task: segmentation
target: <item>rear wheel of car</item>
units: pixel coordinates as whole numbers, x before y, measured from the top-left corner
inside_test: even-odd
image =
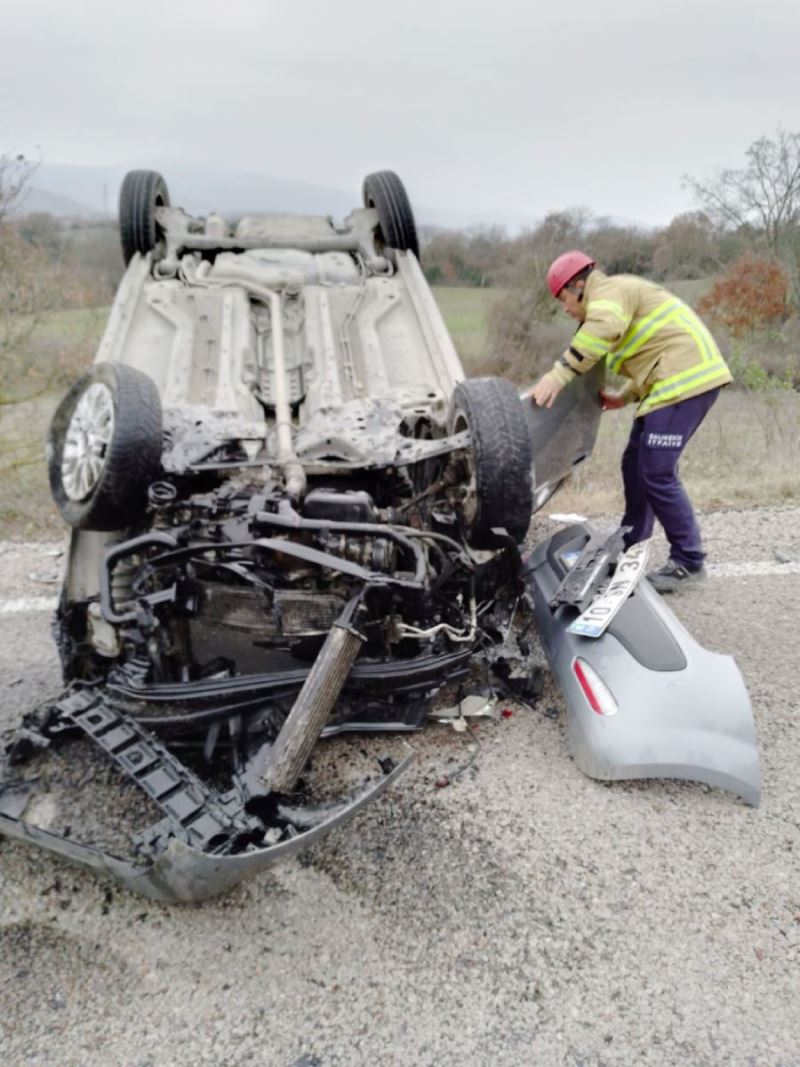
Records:
[[[419,246],[416,226],[408,195],[402,182],[395,172],[387,170],[373,173],[364,178],[362,193],[364,205],[377,211],[379,222],[379,231],[378,235],[381,244],[389,248],[412,252],[419,259]]]
[[[450,430],[454,433],[469,429],[472,440],[469,463],[469,480],[463,515],[467,542],[475,548],[493,548],[503,545],[503,538],[493,533],[493,529],[504,528],[517,544],[523,540],[530,524],[532,509],[532,448],[521,402],[514,386],[503,378],[488,377],[463,381],[457,385],[451,401]]]
[[[169,193],[164,179],[158,172],[146,170],[136,170],[127,173],[120,188],[119,207],[119,217],[120,235],[124,260],[127,265],[136,252],[144,254],[153,250],[164,237],[156,218],[157,208],[169,205]]]
[[[47,441],[48,471],[53,498],[65,521],[75,528],[101,530],[125,529],[140,515],[146,502],[148,485],[159,476],[162,450],[162,418],[160,398],[155,384],[146,374],[125,365],[100,362],[75,384],[60,403],[51,421]]]

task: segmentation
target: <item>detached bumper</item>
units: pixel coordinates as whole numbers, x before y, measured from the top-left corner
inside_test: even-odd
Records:
[[[581,550],[589,539],[589,530],[582,524],[561,531],[537,547],[525,563],[524,576],[546,655],[567,703],[570,746],[577,765],[590,777],[607,780],[659,777],[693,780],[731,791],[753,806],[760,804],[761,783],[755,727],[749,697],[734,658],[708,651],[695,641],[645,579],[641,581],[602,637],[593,639],[567,633],[567,628],[579,612],[566,605],[551,610],[549,601],[567,571],[569,555]],[[610,695],[606,714],[595,710],[576,670],[576,661],[588,665],[583,678],[599,679]]]
[[[131,862],[91,845],[72,840],[25,822],[22,816],[35,783],[8,783],[0,789],[0,832],[13,839],[36,845],[59,856],[75,865],[113,878],[128,889],[151,899],[172,902],[195,902],[216,896],[229,890],[239,882],[266,869],[276,862],[297,854],[351,818],[385,791],[403,772],[414,758],[411,754],[389,772],[377,780],[366,784],[356,795],[340,803],[313,811],[306,823],[307,828],[289,839],[233,855],[209,854],[173,838],[163,853],[150,863]]]

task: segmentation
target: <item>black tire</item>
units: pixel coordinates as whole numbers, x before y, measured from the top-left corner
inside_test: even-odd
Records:
[[[488,377],[463,381],[457,385],[451,401],[450,428],[452,433],[468,428],[472,436],[471,464],[474,483],[473,498],[464,509],[465,534],[468,544],[480,549],[500,547],[504,541],[492,533],[492,529],[504,527],[516,543],[522,542],[529,527],[532,511],[532,446],[521,401],[514,386],[503,378]]]
[[[400,178],[392,171],[387,170],[373,173],[364,178],[362,191],[364,206],[377,209],[379,221],[379,240],[386,247],[403,251],[411,251],[419,260],[419,246],[416,226],[408,195]]]
[[[161,468],[162,442],[162,415],[160,398],[155,383],[145,374],[128,366],[114,363],[98,363],[75,384],[60,403],[51,421],[47,439],[47,463],[52,496],[64,520],[75,529],[123,530],[142,514],[149,484],[158,478]],[[107,388],[113,408],[113,426],[108,443],[100,453],[100,469],[95,481],[82,496],[77,496],[75,488],[68,490],[62,465],[67,434],[78,404],[89,388],[98,384]]]
[[[169,205],[169,193],[163,177],[155,171],[136,170],[127,173],[122,183],[119,199],[119,216],[120,236],[124,260],[127,265],[137,251],[143,255],[155,249],[164,236],[156,220],[156,211],[158,207]]]

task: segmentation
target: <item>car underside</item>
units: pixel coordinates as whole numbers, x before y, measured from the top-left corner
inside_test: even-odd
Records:
[[[10,739],[0,774],[0,830],[107,874],[152,897],[189,900],[210,896],[315,840],[382,792],[408,765],[385,758],[352,797],[322,800],[307,770],[320,738],[353,731],[420,730],[439,698],[459,702],[471,691],[530,699],[535,688],[529,631],[535,625],[548,637],[551,663],[564,652],[565,690],[575,659],[561,621],[612,576],[619,545],[591,558],[591,577],[576,600],[542,596],[564,565],[546,552],[534,570],[522,564],[520,552],[533,513],[592,448],[599,414],[597,374],[585,375],[539,418],[503,378],[467,379],[419,265],[416,229],[404,187],[391,171],[376,172],[364,181],[363,204],[339,227],[327,219],[290,216],[245,217],[232,226],[215,214],[196,220],[170,205],[165,183],[154,171],[134,171],[122,183],[119,223],[127,268],[93,366],[64,397],[53,418],[46,443],[53,499],[70,529],[70,548],[54,628],[66,689],[28,715]],[[54,751],[83,752],[89,747],[146,797],[154,819],[132,831],[126,851],[104,849],[24,816],[43,765]],[[623,777],[626,757],[607,767],[595,759],[590,774]]]

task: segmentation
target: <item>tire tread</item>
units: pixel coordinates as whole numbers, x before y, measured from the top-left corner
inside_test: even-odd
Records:
[[[488,377],[465,380],[457,385],[452,402],[451,424],[455,422],[456,415],[461,412],[470,430],[477,491],[477,513],[467,532],[469,543],[478,548],[496,547],[497,539],[491,532],[493,527],[504,527],[518,543],[523,540],[529,527],[532,511],[532,446],[520,399],[513,384],[503,378]]]
[[[419,259],[419,243],[415,220],[408,195],[402,182],[396,173],[390,170],[373,172],[364,179],[363,188],[363,199],[366,206],[374,206],[378,213],[382,233],[387,247],[403,251],[411,251]]]
[[[169,196],[166,184],[158,172],[147,170],[134,170],[127,173],[120,188],[119,205],[119,217],[120,237],[124,259],[126,266],[137,252],[145,254],[155,248],[158,237],[155,214],[159,198],[166,204],[169,204]]]

